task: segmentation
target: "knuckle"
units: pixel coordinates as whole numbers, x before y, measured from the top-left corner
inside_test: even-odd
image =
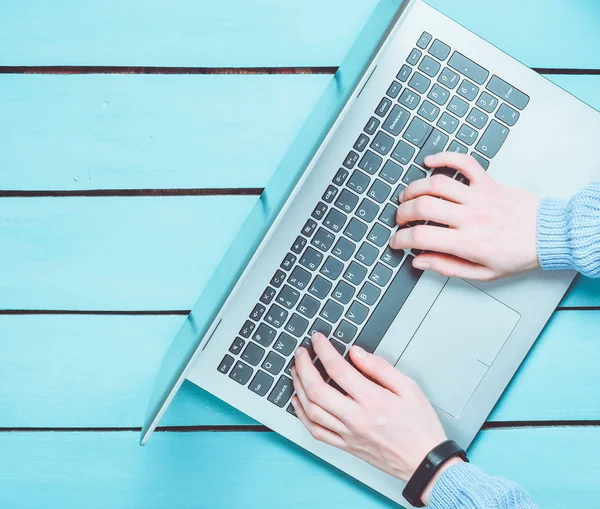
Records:
[[[317,380],[313,380],[308,382],[304,385],[304,389],[307,396],[311,401],[318,401],[320,392],[320,387],[321,383]]]
[[[309,430],[310,433],[313,438],[318,441],[323,442],[325,441],[326,437],[326,433],[324,429],[320,427],[314,426],[312,426]]]
[[[316,418],[317,420],[319,414],[319,410],[317,406],[313,403],[308,403],[304,408],[306,416],[312,421],[316,421]]]
[[[435,175],[429,179],[429,183],[430,191],[434,194],[439,194],[443,192],[447,186],[447,185],[450,180],[449,178],[442,175]]]
[[[429,238],[428,230],[425,226],[421,225],[417,225],[410,229],[410,234],[412,242],[416,247],[424,246],[428,244]]]

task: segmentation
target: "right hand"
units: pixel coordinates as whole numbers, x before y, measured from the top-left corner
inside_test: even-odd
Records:
[[[426,158],[425,162],[428,168],[448,167],[459,171],[470,180],[470,187],[443,175],[439,175],[413,182],[400,195],[397,222],[401,228],[390,238],[390,246],[394,249],[415,249],[427,251],[414,259],[413,267],[424,270],[429,269],[448,277],[457,277],[487,281],[539,268],[536,245],[537,209],[540,199],[528,192],[503,186],[491,178],[472,156],[445,152]],[[418,220],[426,220],[448,225],[449,229],[426,224],[402,229],[406,224]]]

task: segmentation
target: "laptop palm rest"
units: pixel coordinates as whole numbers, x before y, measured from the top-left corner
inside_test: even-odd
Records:
[[[446,284],[395,366],[401,371],[416,380],[434,405],[454,417],[459,416],[519,320],[520,314],[462,279],[451,279]]]

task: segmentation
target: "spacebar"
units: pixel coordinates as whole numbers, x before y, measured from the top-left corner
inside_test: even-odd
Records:
[[[416,269],[412,266],[413,256],[408,256],[369,319],[360,333],[354,345],[359,346],[370,353],[374,352],[386,333],[423,273],[423,271]]]

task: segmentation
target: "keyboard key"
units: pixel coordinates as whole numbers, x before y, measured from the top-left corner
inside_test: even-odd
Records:
[[[457,86],[460,80],[460,76],[458,74],[447,68],[444,68],[439,77],[438,76],[438,81],[446,86],[452,90]]]
[[[285,325],[285,330],[290,333],[297,337],[301,337],[305,332],[308,326],[308,320],[299,315],[294,313],[291,317],[286,326]],[[278,350],[281,351],[281,349]]]
[[[249,385],[248,388],[260,396],[265,396],[271,387],[274,381],[273,377],[259,370]]]
[[[391,187],[386,184],[380,180],[376,179],[371,186],[368,192],[368,196],[377,202],[382,203],[386,201],[391,192]]]
[[[425,100],[422,104],[418,112],[418,114],[427,120],[433,122],[437,117],[440,111],[440,108]]]
[[[348,170],[343,169],[339,169],[335,176],[333,181],[336,185],[341,186],[343,185],[347,178],[349,174]]]
[[[259,321],[262,317],[264,313],[266,310],[265,306],[264,306],[260,304],[256,304],[250,316],[251,320]]]
[[[378,285],[383,287],[388,283],[392,276],[392,270],[380,263],[377,263],[375,267],[369,276],[369,279]]]
[[[288,253],[285,257],[280,266],[281,268],[285,270],[289,270],[294,264],[295,263],[297,258],[293,255],[294,254]]]
[[[357,327],[353,325],[349,322],[345,320],[342,320],[336,329],[333,335],[338,339],[342,341],[347,344],[353,339],[357,332]]]
[[[339,281],[337,285],[332,294],[333,298],[337,300],[343,304],[347,304],[351,300],[354,295],[354,288],[350,285],[344,281]]]
[[[471,156],[476,159],[477,162],[481,165],[484,170],[488,170],[490,162],[489,161],[478,154],[474,152],[471,152]]]
[[[277,270],[270,282],[270,286],[271,285],[276,288],[279,288],[285,279],[287,275],[286,273],[281,270]],[[260,319],[259,317],[258,319],[254,319],[256,320]]]
[[[402,107],[395,104],[390,113],[384,123],[382,127],[384,130],[395,136],[399,135],[404,128],[408,122],[410,115],[409,111]]]
[[[316,234],[310,243],[319,249],[324,252],[328,251],[332,245],[336,237],[331,233],[323,228],[319,228]]]
[[[332,208],[325,218],[323,222],[324,226],[335,232],[341,231],[346,221],[347,217],[344,214]]]
[[[291,355],[295,350],[297,345],[297,341],[292,337],[285,333],[281,333],[273,346],[274,350],[285,356]],[[297,315],[296,315],[299,319],[303,320],[306,324],[305,330],[308,325],[308,321],[305,320]],[[300,337],[295,333],[291,331],[295,336]]]
[[[367,188],[370,182],[370,178],[364,173],[358,170],[355,170],[349,180],[348,179],[347,187],[353,190],[359,194],[364,192]]]
[[[316,314],[320,306],[320,302],[315,299],[307,294],[302,299],[300,303],[296,309],[307,318],[313,318]]]
[[[369,141],[369,139],[367,135],[361,133],[355,143],[353,147],[356,150],[360,152],[364,151]]]
[[[267,347],[271,345],[274,340],[276,336],[276,330],[263,323],[264,324],[260,324],[257,330],[252,339],[263,346]]]
[[[402,260],[404,256],[404,250],[395,250],[389,247],[388,247],[382,255],[381,260],[385,263],[394,268],[398,266]]]
[[[405,89],[402,93],[399,99],[400,104],[402,104],[411,110],[414,110],[418,105],[421,99],[419,95],[407,89]]]
[[[484,91],[482,92],[477,101],[477,106],[489,113],[493,112],[499,103],[499,100],[495,97],[491,95]]]
[[[245,338],[249,338],[251,334],[254,330],[256,326],[253,322],[247,320],[242,327],[239,332],[239,335]]]
[[[432,37],[429,33],[425,32],[424,31],[417,43],[417,46],[422,49],[426,49],[430,42],[432,38]]]
[[[335,186],[331,185],[329,185],[327,189],[323,195],[322,198],[326,203],[331,203],[337,194],[338,190]],[[297,251],[293,251],[297,253],[299,252]]]
[[[317,224],[314,220],[310,219],[309,219],[304,226],[302,230],[302,234],[308,237],[312,236],[317,226]]]
[[[479,89],[477,86],[465,79],[461,83],[458,90],[458,94],[470,101],[471,100],[475,99],[479,91]]]
[[[304,269],[300,267],[295,267],[288,279],[288,283],[292,285],[301,290],[304,289],[310,280],[311,274]]]
[[[375,117],[371,117],[369,121],[364,128],[364,130],[367,134],[372,135],[375,133],[380,124],[380,120]]]
[[[477,132],[465,124],[463,124],[458,133],[456,137],[465,143],[470,146],[475,142],[478,136]]]
[[[288,312],[276,304],[273,304],[270,308],[265,318],[266,322],[275,327],[281,327],[284,323],[288,316]]]
[[[330,339],[330,342],[339,354],[343,356],[345,353],[346,347],[339,342],[333,339]]]
[[[396,81],[393,81],[386,93],[388,96],[395,99],[398,95],[399,94],[402,87],[402,85]]]
[[[388,160],[381,171],[379,175],[380,177],[390,183],[395,184],[400,178],[403,172],[404,171],[402,167],[395,163],[390,160]]]
[[[326,212],[328,208],[326,204],[320,201],[313,211],[311,215],[314,219],[319,220],[321,220]]]
[[[356,206],[359,200],[358,196],[346,189],[344,189],[338,197],[335,202],[335,206],[348,213],[352,212]]]
[[[391,204],[386,204],[379,218],[380,221],[391,228],[395,228],[397,225],[396,221],[397,207]]]
[[[451,152],[465,154],[468,152],[468,149],[463,145],[456,141],[452,141],[452,142],[446,151]]]
[[[399,81],[404,82],[406,82],[412,71],[412,69],[407,65],[403,65],[396,77]]]
[[[450,134],[454,133],[458,127],[459,123],[458,119],[457,119],[448,113],[444,112],[436,125],[445,131]]]
[[[307,242],[306,238],[302,237],[303,236],[298,236],[295,241],[291,248],[292,251],[297,254],[300,254],[304,248]],[[337,191],[336,187],[330,186],[331,187]]]
[[[435,77],[441,68],[441,64],[437,61],[426,55],[422,60],[418,68],[427,75],[431,77]]]
[[[251,377],[253,373],[253,369],[242,362],[238,361],[236,364],[229,377],[237,382],[242,385],[245,385]]]
[[[452,179],[456,172],[454,169],[446,167],[441,167],[433,170],[432,175],[433,176],[438,175],[442,175]]]
[[[402,164],[408,164],[411,160],[415,152],[415,148],[410,145],[401,140],[400,140],[391,155],[392,158],[396,160]]]
[[[371,230],[368,236],[368,240],[381,248],[384,244],[385,245],[391,233],[388,229],[377,223],[376,223]]]
[[[351,150],[342,165],[349,169],[352,169],[358,160],[359,159],[359,155],[355,152]]]
[[[453,178],[457,181],[468,186],[469,186],[470,182],[469,181],[465,176],[460,173],[456,173],[458,174]]]
[[[379,252],[376,248],[369,244],[365,242],[361,246],[355,257],[359,261],[369,266],[373,264],[377,257]]]
[[[290,361],[286,367],[284,373],[287,375],[291,377],[292,376],[291,371],[295,364],[295,359],[293,356]]]
[[[287,408],[286,411],[288,413],[297,418],[297,415],[295,410],[292,404],[290,403]]]
[[[448,63],[449,66],[464,75],[468,78],[481,85],[486,81],[490,73],[485,69],[460,53],[454,52]]]
[[[286,405],[291,398],[293,393],[293,385],[292,380],[284,375],[282,375],[275,386],[273,390],[268,397],[269,401],[282,409]]]
[[[326,370],[324,366],[320,360],[317,360],[314,365],[322,379],[326,381],[329,377]]]
[[[496,76],[492,76],[486,87],[491,92],[505,100],[510,104],[520,110],[523,110],[527,105],[529,101],[529,96],[528,96],[516,88]]]
[[[441,106],[445,104],[448,100],[450,96],[450,92],[441,86],[436,83],[432,88],[427,97],[433,100],[433,101]]]
[[[358,166],[365,171],[371,175],[375,174],[381,165],[383,160],[381,157],[372,152],[367,150],[367,151],[361,160]]]
[[[412,88],[418,92],[422,93],[426,92],[429,87],[431,83],[431,80],[420,73],[419,72],[415,72],[409,82],[408,85]]]
[[[379,131],[373,140],[370,145],[374,150],[383,155],[385,155],[392,149],[394,141],[392,137],[381,131]]]
[[[509,129],[498,122],[494,120],[492,120],[476,147],[476,150],[485,156],[493,158],[501,148],[509,133]]]
[[[306,349],[312,361],[316,358],[316,354],[314,350],[314,348],[312,344],[311,338],[307,337],[305,337],[302,342],[300,346]]]
[[[415,163],[424,166],[424,160],[427,156],[432,155],[439,153],[443,151],[449,139],[448,135],[436,129],[434,129],[421,150],[415,159]]]
[[[356,285],[360,284],[366,276],[367,272],[367,269],[358,263],[353,260],[346,270],[343,277],[348,281]]]
[[[404,184],[408,185],[413,182],[422,178],[424,178],[428,175],[422,170],[415,165],[411,165],[402,180]]]
[[[381,290],[369,282],[366,282],[361,289],[358,295],[358,299],[359,299],[369,305],[374,305],[381,293]]]
[[[326,260],[320,272],[324,275],[333,280],[337,279],[343,270],[343,264],[338,260],[330,256]]]
[[[270,303],[275,295],[276,294],[276,290],[270,287],[267,287],[260,298],[260,301],[265,304],[270,304]]]
[[[468,103],[454,95],[446,109],[452,112],[459,117],[463,117],[467,112],[469,107]]]
[[[479,129],[483,128],[487,122],[489,117],[483,112],[476,108],[472,108],[467,118],[467,122],[475,127]]]
[[[356,212],[356,215],[362,219],[367,222],[371,222],[376,216],[379,211],[379,207],[371,201],[365,198],[363,199]]]
[[[276,301],[288,309],[292,309],[295,305],[299,299],[300,293],[296,290],[285,284],[277,297]],[[307,285],[310,278],[310,274],[298,267],[293,272],[300,271],[309,275],[308,276],[305,281],[299,283],[303,285]],[[290,276],[290,282],[294,283],[294,282],[298,282],[297,276],[293,274]],[[302,273],[299,277],[304,277]]]
[[[520,113],[503,103],[498,110],[495,116],[510,126],[514,126],[518,119],[519,119]]]
[[[385,116],[387,113],[392,104],[392,103],[388,98],[384,97],[380,102],[378,106],[375,111],[375,114],[381,117]]]
[[[360,241],[366,233],[367,229],[367,225],[355,218],[352,218],[348,225],[344,231],[345,235],[356,242]]]
[[[403,138],[415,144],[416,146],[421,147],[431,132],[433,128],[427,123],[420,119],[415,117],[412,120],[408,128],[404,133]]]
[[[338,321],[341,316],[343,312],[343,307],[330,299],[326,303],[319,315],[329,322],[334,323]]]
[[[407,59],[407,63],[411,65],[416,65],[420,58],[422,54],[422,52],[415,48],[411,52],[408,58]]]
[[[333,284],[320,276],[317,276],[311,285],[308,291],[319,299],[323,299],[328,296]],[[321,270],[323,274],[325,269],[329,272],[337,272],[341,273],[344,265],[333,257],[328,257]]]
[[[319,318],[317,318],[313,324],[309,333],[311,337],[314,332],[319,332],[328,338],[331,332],[332,328],[330,324]]]
[[[225,356],[217,368],[221,373],[226,374],[229,370],[235,361],[234,358],[229,355],[225,355]]]
[[[343,260],[346,261],[351,257],[354,251],[355,247],[353,243],[343,237],[338,239],[338,240],[332,251],[334,255]]]
[[[390,200],[396,205],[399,203],[399,199],[400,193],[407,187],[402,184],[400,184],[396,189],[393,194]]]
[[[266,370],[273,375],[277,375],[283,368],[285,364],[285,358],[281,356],[276,353],[271,351],[267,356],[261,367]]]
[[[320,264],[323,258],[323,254],[310,247],[308,247],[305,251],[303,255],[300,259],[300,264],[310,270],[315,270]]]
[[[261,361],[264,354],[265,350],[259,346],[253,343],[249,343],[246,347],[241,356],[242,359],[247,362],[253,366],[256,366]]]
[[[445,60],[448,56],[451,50],[449,46],[442,42],[436,39],[429,50],[429,53],[440,60]]]
[[[357,301],[354,301],[348,310],[345,315],[349,320],[358,325],[362,324],[366,320],[369,311],[368,308],[361,304]]]

